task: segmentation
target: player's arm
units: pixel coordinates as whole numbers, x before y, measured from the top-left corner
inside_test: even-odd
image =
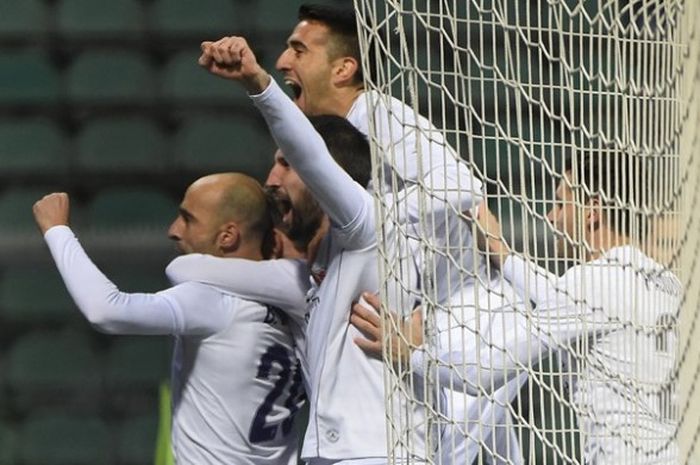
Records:
[[[350,322],[365,336],[355,338],[355,343],[371,357],[380,358],[385,354],[391,363],[405,367],[410,366],[413,373],[419,376],[426,376],[428,361],[438,378],[438,382],[445,387],[463,389],[472,396],[484,391],[493,392],[522,372],[530,358],[518,358],[517,354],[539,354],[541,347],[532,345],[525,325],[516,326],[515,321],[523,316],[512,311],[481,311],[469,319],[438,335],[438,344],[424,344],[422,309],[415,310],[409,318],[399,321],[392,313],[387,317],[395,320],[390,327],[388,337],[384,336],[382,328],[387,322],[379,316],[380,301],[375,295],[364,294],[364,303],[353,304]],[[454,315],[460,314],[459,309],[454,309]],[[536,345],[542,341],[534,341]]]
[[[384,344],[389,344],[388,353],[394,363],[410,364],[415,374],[425,376],[427,367],[434,369],[441,385],[464,390],[471,395],[477,395],[481,392],[493,392],[553,351],[570,346],[570,341],[594,331],[604,331],[608,322],[590,298],[582,305],[583,292],[574,291],[576,282],[582,282],[575,269],[567,276],[557,278],[532,264],[513,256],[508,258],[504,266],[504,274],[514,273],[514,287],[523,299],[530,298],[537,292],[536,308],[527,314],[518,308],[469,310],[474,315],[438,335],[439,344],[421,344],[422,338],[416,337],[415,333],[422,334],[420,320],[410,319],[411,327],[394,326],[402,329],[389,335],[388,339],[382,337],[382,321],[376,314],[359,305],[353,307],[351,321],[366,337],[355,340],[358,346],[371,356],[380,357],[385,350]],[[378,299],[366,299],[378,313],[380,307]],[[466,313],[453,308],[453,315]],[[402,341],[415,341],[409,345]],[[532,288],[523,287],[525,283]]]
[[[66,286],[77,306],[89,322],[102,331],[115,334],[191,334],[206,335],[215,333],[224,327],[231,317],[215,299],[217,293],[200,285],[187,284],[156,294],[123,293],[97,267],[87,255],[68,225],[69,201],[67,194],[50,194],[34,204],[34,215]],[[190,310],[196,308],[196,313]]]
[[[252,51],[243,38],[229,37],[215,43],[204,43],[200,64],[215,74],[230,79],[240,81],[251,95],[254,103],[265,119],[272,135],[286,159],[302,179],[331,220],[332,225],[340,230],[348,247],[363,248],[373,244],[375,240],[374,217],[372,213],[372,199],[332,158],[323,140],[303,113],[258,64]]]
[[[395,100],[387,101],[386,97],[371,92],[367,97],[372,108],[374,134],[386,155],[385,162],[402,181],[399,192],[392,194],[404,208],[400,213],[406,215],[409,221],[419,218],[420,211],[437,214],[446,210],[457,212],[467,211],[480,202],[483,194],[482,182],[475,176],[434,126],[424,118],[415,114],[414,110]]]
[[[191,281],[212,285],[232,293],[244,299],[268,304],[278,307],[298,319],[304,317],[306,305],[306,293],[310,285],[308,266],[304,260],[279,259],[275,260],[255,261],[237,258],[224,258],[201,254],[188,254],[175,258],[167,267],[165,272],[172,284],[178,284]]]

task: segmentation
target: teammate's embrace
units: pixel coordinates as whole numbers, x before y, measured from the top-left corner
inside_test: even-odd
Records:
[[[337,116],[324,116],[326,121],[317,132],[312,124],[259,65],[245,40],[239,37],[227,37],[215,43],[205,41],[200,64],[215,74],[241,82],[264,117],[279,148],[270,180],[279,184],[285,222],[291,224],[308,214],[301,195],[307,188],[327,216],[327,220],[321,223],[318,238],[307,249],[314,280],[309,295],[306,355],[304,362],[307,390],[310,400],[310,416],[302,456],[312,464],[348,463],[383,464],[387,462],[385,403],[382,362],[365,356],[352,341],[360,334],[348,324],[350,304],[358,298],[362,289],[378,289],[375,222],[372,197],[334,160],[341,151],[352,159],[369,159],[369,145],[365,137],[346,120]],[[231,260],[219,259],[221,266],[229,265],[230,273],[245,272]],[[246,294],[232,279],[226,284],[234,292]],[[369,179],[369,164],[365,164],[364,180]]]
[[[296,461],[297,439],[294,430],[294,419],[303,393],[292,333],[298,311],[304,307],[303,288],[287,299],[298,304],[283,311],[273,306],[242,299],[211,286],[192,282],[180,284],[155,294],[129,294],[121,292],[91,261],[68,226],[70,201],[65,193],[46,195],[34,205],[34,214],[68,290],[83,314],[98,329],[111,334],[174,335],[176,340],[172,363],[173,402],[172,446],[177,463],[182,465],[225,464],[285,465]],[[267,200],[261,187],[255,180],[241,174],[229,173],[206,176],[189,186],[168,234],[183,253],[195,252],[258,261],[263,259],[272,227]]]

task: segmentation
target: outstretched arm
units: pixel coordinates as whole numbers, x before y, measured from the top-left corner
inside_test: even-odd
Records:
[[[104,332],[116,334],[186,334],[209,335],[223,329],[230,320],[231,314],[220,306],[218,293],[211,288],[193,283],[184,284],[156,294],[122,293],[94,264],[87,255],[68,225],[69,209],[69,199],[65,193],[47,195],[34,205],[34,215],[69,292],[80,310],[89,322]]]
[[[304,318],[306,306],[306,292],[310,285],[308,268],[306,262],[302,260],[279,259],[275,260],[257,261],[235,258],[223,258],[200,254],[188,254],[175,258],[166,269],[166,273],[171,282],[175,284],[191,281],[212,285],[225,290],[245,299],[265,303],[278,307],[297,320]]]
[[[330,219],[332,224],[342,232],[347,247],[364,248],[375,242],[374,216],[372,212],[372,199],[333,159],[321,137],[301,111],[258,64],[254,54],[244,39],[239,37],[228,37],[214,43],[208,41],[202,44],[203,54],[199,61],[202,66],[219,76],[241,82],[262,114],[280,150],[305,183]]]
[[[422,336],[422,320],[409,319],[403,327],[394,325],[394,333],[387,338],[382,337],[382,320],[373,312],[359,305],[353,307],[351,321],[366,337],[355,342],[371,356],[381,357],[384,350],[396,361],[408,364],[409,357],[413,372],[424,376],[428,368],[433,369],[441,384],[464,390],[471,395],[494,391],[555,350],[568,348],[571,340],[579,337],[589,331],[602,331],[606,322],[598,312],[589,310],[584,314],[590,324],[581,325],[583,305],[576,305],[576,295],[566,293],[575,279],[568,277],[536,276],[519,276],[520,281],[533,282],[533,289],[516,288],[516,293],[522,296],[530,296],[529,291],[540,291],[537,308],[531,310],[505,303],[501,308],[487,308],[475,309],[471,306],[464,313],[454,304],[448,317],[455,320],[443,325],[435,341],[421,344],[423,337],[416,337],[416,333]],[[520,265],[512,265],[509,257],[505,267],[521,274],[528,271],[516,269]],[[380,306],[378,298],[365,299],[377,312]],[[457,320],[458,315],[470,315],[469,318]],[[415,341],[409,345],[403,341]]]

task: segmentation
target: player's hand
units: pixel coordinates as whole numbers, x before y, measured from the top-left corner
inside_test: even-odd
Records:
[[[53,193],[45,196],[34,204],[33,209],[35,220],[42,234],[52,227],[59,225],[68,225],[69,221],[69,213],[70,207],[68,194],[64,193]]]
[[[378,313],[381,304],[377,296],[369,293],[363,293],[361,300],[353,305],[350,321],[365,337],[361,338],[355,338],[354,342],[368,355],[378,358],[382,358],[385,344],[387,344],[387,353],[392,363],[406,367],[410,364],[411,351],[423,344],[423,329],[422,312],[418,310],[414,311],[409,318],[403,320],[397,315],[391,312],[387,316],[386,321],[382,321]],[[394,332],[387,338],[382,338],[382,326],[386,322]]]
[[[270,76],[258,63],[254,53],[244,38],[230,35],[215,42],[207,41],[201,43],[202,53],[198,61],[201,66],[216,75],[228,79],[240,81],[251,95],[262,92],[270,82]]]
[[[486,254],[488,258],[496,267],[501,268],[503,263],[510,252],[510,249],[503,237],[501,225],[496,217],[489,209],[486,201],[482,201],[478,207],[475,221],[477,225],[477,232],[476,236],[478,248]]]

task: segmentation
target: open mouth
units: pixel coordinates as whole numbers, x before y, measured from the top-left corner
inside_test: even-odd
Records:
[[[289,222],[291,221],[292,213],[292,205],[291,201],[287,198],[278,194],[275,197],[275,202],[278,213],[278,215],[275,226],[284,228],[289,226]]]
[[[302,93],[302,89],[300,85],[297,83],[291,80],[287,79],[286,81],[285,79],[285,84],[291,89],[293,96],[295,100],[300,98]]]

